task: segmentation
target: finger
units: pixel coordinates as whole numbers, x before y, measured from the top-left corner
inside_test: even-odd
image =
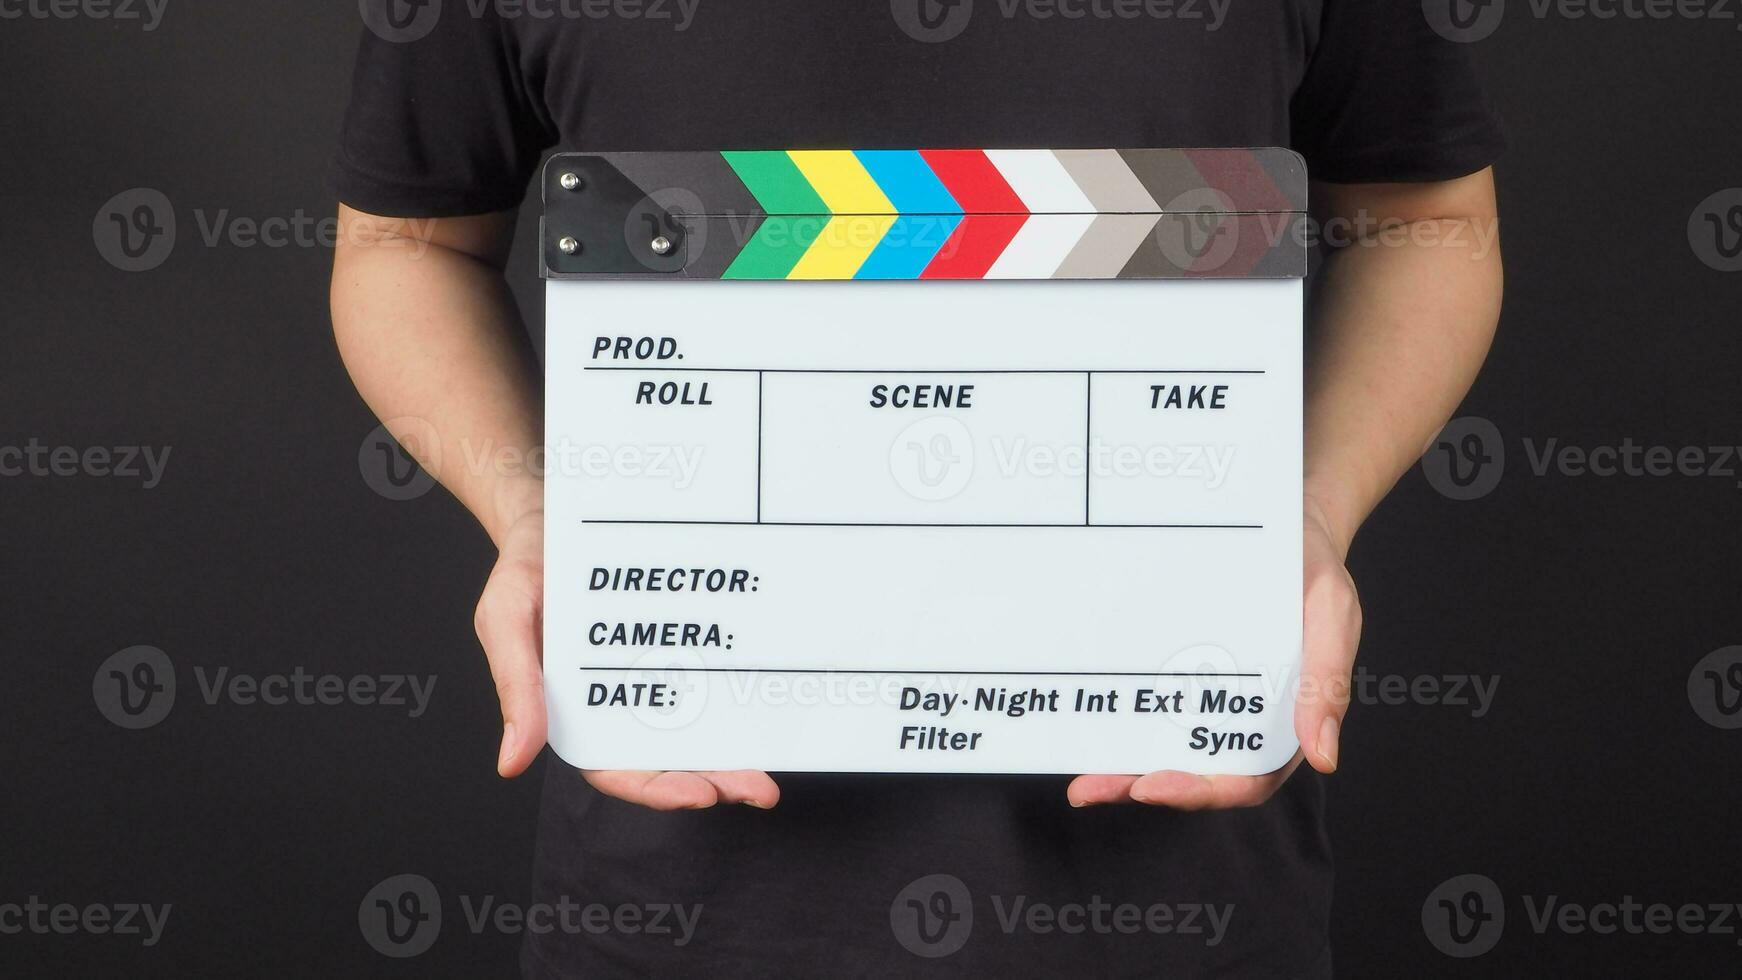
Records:
[[[1067,788],[1067,799],[1074,808],[1093,805],[1131,802],[1130,789],[1139,777],[1128,775],[1099,775],[1091,774],[1076,777]]]
[[[1136,779],[1130,790],[1130,797],[1137,802],[1187,811],[1242,808],[1256,806],[1266,802],[1300,764],[1302,757],[1298,752],[1285,768],[1260,776],[1199,775],[1176,771],[1159,771]]]
[[[1350,687],[1361,628],[1361,612],[1352,581],[1341,568],[1310,578],[1303,599],[1304,625],[1300,692],[1295,709],[1295,731],[1303,751],[1315,769],[1325,773],[1336,771],[1341,731],[1350,700]]]
[[[541,658],[540,611],[536,602],[521,592],[487,587],[476,614],[476,629],[484,647],[499,698],[504,724],[497,769],[503,777],[515,777],[527,769],[547,740],[547,723]]]
[[[719,799],[719,792],[714,784],[699,773],[625,770],[586,770],[583,774],[587,781],[602,793],[628,802],[658,810],[700,809],[713,806]]]
[[[771,809],[778,801],[781,795],[778,786],[766,772],[755,770],[704,771],[698,774],[713,785],[721,803],[741,803],[761,809]]]

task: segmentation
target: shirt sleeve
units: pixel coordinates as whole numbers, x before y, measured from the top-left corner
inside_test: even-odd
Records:
[[[1466,45],[1440,35],[1430,24],[1419,0],[1323,0],[1319,37],[1291,106],[1293,141],[1315,179],[1336,182],[1413,182],[1443,180],[1467,175],[1492,164],[1505,147],[1499,124],[1482,93]]]
[[[366,22],[355,65],[352,92],[328,180],[341,201],[364,212],[395,217],[443,217],[493,212],[517,207],[543,150],[557,140],[541,103],[523,77],[515,39],[505,23],[490,12],[476,17],[463,0],[435,0],[408,24]]]

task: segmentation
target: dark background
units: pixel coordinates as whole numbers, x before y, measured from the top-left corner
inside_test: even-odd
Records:
[[[331,342],[326,302],[330,247],[205,244],[199,218],[323,219],[335,205],[321,178],[345,99],[359,19],[355,4],[170,0],[159,27],[86,17],[0,19],[0,317],[0,446],[171,446],[161,485],[96,474],[0,476],[1,715],[0,902],[173,903],[161,944],[116,935],[0,935],[0,976],[501,976],[512,972],[518,936],[460,928],[455,894],[526,902],[538,779],[497,780],[498,711],[470,618],[493,551],[467,515],[441,491],[396,501],[371,489],[371,417],[351,388]],[[1742,183],[1742,19],[1578,19],[1513,0],[1499,29],[1471,47],[1512,142],[1499,171],[1509,289],[1498,344],[1461,414],[1491,421],[1506,459],[1499,483],[1475,500],[1454,500],[1416,469],[1363,531],[1351,563],[1368,615],[1362,667],[1367,674],[1499,684],[1487,714],[1431,697],[1356,704],[1330,794],[1339,872],[1334,939],[1344,976],[1571,974],[1735,976],[1742,959],[1737,935],[1536,934],[1524,902],[1713,904],[1742,902],[1742,853],[1737,838],[1742,729],[1688,693],[1700,659],[1741,641],[1742,462],[1723,475],[1608,476],[1533,470],[1541,446],[1655,446],[1708,449],[1742,442],[1742,272],[1723,272],[1689,241],[1707,197]],[[436,674],[430,708],[206,704],[194,671],[270,674]],[[432,951],[403,962],[378,955],[359,934],[357,904],[378,881],[397,873],[424,874],[447,895],[449,923]],[[175,707],[161,723],[135,732],[110,723],[93,698],[93,676],[111,654],[140,644],[164,650],[179,676]],[[180,225],[174,253],[150,272],[120,272],[100,253],[92,222],[115,194],[143,186],[165,194]],[[1505,933],[1490,953],[1453,959],[1430,942],[1422,907],[1442,881],[1485,874],[1505,896]],[[541,310],[525,220],[512,269],[530,323]]]

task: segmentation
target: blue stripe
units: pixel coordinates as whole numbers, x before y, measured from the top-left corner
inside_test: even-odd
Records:
[[[894,206],[898,213],[962,213],[962,209],[917,150],[854,150],[857,158]]]
[[[854,279],[917,279],[963,219],[960,215],[948,214],[900,215],[855,275]]]

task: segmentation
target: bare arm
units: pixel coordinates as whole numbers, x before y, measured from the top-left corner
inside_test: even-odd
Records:
[[[1345,552],[1360,525],[1423,451],[1466,394],[1488,352],[1500,311],[1503,278],[1492,170],[1457,180],[1423,185],[1322,185],[1317,188],[1321,222],[1377,225],[1332,258],[1316,296],[1313,345],[1308,363],[1305,459],[1306,494],[1322,508],[1339,548]]]
[[[542,675],[543,511],[541,475],[525,464],[542,442],[540,373],[501,273],[514,227],[513,214],[413,220],[375,217],[341,205],[339,240],[331,289],[331,306],[338,348],[361,395],[403,446],[477,517],[500,552],[476,609],[475,624],[497,688],[505,723],[497,768],[504,777],[524,773],[546,742],[547,724]],[[588,771],[585,777],[604,793],[660,809],[695,808],[728,801],[772,806],[779,790],[765,772],[683,773]]]
[[[1435,184],[1315,185],[1315,217],[1329,237],[1340,233],[1352,241],[1330,259],[1315,299],[1309,334],[1305,447],[1304,636],[1301,687],[1295,722],[1303,753],[1278,773],[1257,777],[1207,777],[1164,771],[1140,777],[1082,776],[1068,790],[1073,804],[1138,801],[1190,809],[1255,805],[1267,799],[1303,759],[1324,773],[1334,771],[1361,624],[1360,607],[1344,561],[1357,530],[1463,399],[1485,357],[1497,323],[1503,287],[1492,172]]]
[[[542,506],[540,482],[532,474],[503,472],[501,467],[467,465],[489,453],[528,452],[541,443],[540,379],[514,303],[501,275],[514,225],[512,213],[440,219],[398,219],[370,216],[341,205],[341,227],[330,294],[334,328],[340,352],[362,397],[426,470],[462,501],[499,546],[517,520]],[[439,436],[439,446],[426,445],[430,433]]]

